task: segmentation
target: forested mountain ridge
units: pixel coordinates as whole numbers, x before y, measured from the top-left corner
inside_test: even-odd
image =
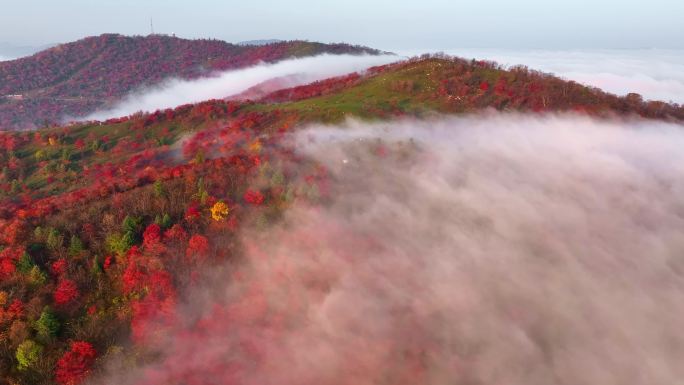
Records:
[[[0,129],[33,128],[56,123],[65,116],[83,116],[110,102],[117,101],[130,91],[143,87],[157,84],[167,78],[192,79],[210,75],[214,72],[246,67],[261,62],[270,62],[325,53],[338,54],[378,54],[377,50],[344,44],[326,44],[302,41],[279,42],[257,46],[237,45],[218,40],[189,40],[165,35],[127,36],[112,34],[106,34],[52,47],[29,57],[0,63]]]
[[[213,100],[135,116],[20,132],[0,132],[0,383],[74,385],[101,374],[110,362],[121,362],[122,371],[132,371],[157,358],[156,338],[179,325],[176,310],[179,303],[192,303],[187,290],[201,283],[207,270],[218,270],[227,279],[239,279],[221,269],[241,255],[240,233],[245,227],[257,231],[278,222],[284,212],[296,202],[312,206],[325,205],[336,192],[331,189],[331,176],[324,166],[292,152],[282,138],[311,123],[339,123],[350,117],[373,120],[429,117],[440,114],[478,113],[487,110],[534,114],[570,113],[601,118],[613,117],[683,121],[684,111],[680,106],[659,102],[645,102],[636,94],[621,97],[522,67],[503,69],[494,63],[439,56],[426,56],[276,92],[254,90],[249,100]],[[217,313],[248,309],[241,317],[260,317],[259,309],[250,307],[265,301],[257,289],[236,306],[216,309]],[[380,141],[367,141],[368,151],[381,162],[394,150]],[[216,378],[230,377],[233,367],[216,367]],[[209,331],[214,320],[210,314],[196,321]]]
[[[520,66],[505,68],[494,62],[464,59],[440,55],[427,55],[372,68],[364,73],[354,73],[301,86],[269,92],[267,85],[262,93],[257,86],[247,93],[249,97],[267,105],[275,105],[284,110],[293,110],[327,120],[339,120],[349,114],[371,118],[416,115],[424,112],[459,113],[470,113],[485,109],[522,112],[571,112],[596,116],[613,116],[636,115],[647,118],[675,121],[684,121],[684,106],[660,101],[645,101],[639,94],[633,93],[623,96],[618,96],[594,87],[587,86],[546,73]]]

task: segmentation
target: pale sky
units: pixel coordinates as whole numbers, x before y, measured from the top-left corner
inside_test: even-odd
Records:
[[[149,18],[153,17],[156,31],[191,38],[210,37],[234,42],[263,38],[300,39],[327,42],[345,42],[362,44],[388,50],[411,49],[434,49],[458,47],[523,48],[565,49],[570,48],[684,48],[684,1],[678,0],[424,0],[417,1],[397,0],[251,0],[247,1],[185,0],[0,0],[0,42],[32,46],[76,40],[85,36],[104,33],[149,34]]]

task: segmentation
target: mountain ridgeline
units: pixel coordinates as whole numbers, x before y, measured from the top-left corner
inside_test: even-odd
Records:
[[[622,97],[523,67],[503,68],[494,63],[441,56],[423,56],[293,88],[277,89],[268,82],[230,100],[213,100],[99,122],[86,122],[36,130],[0,132],[0,384],[45,384],[78,385],[105,375],[115,363],[121,373],[131,373],[163,357],[166,338],[185,324],[178,314],[195,299],[190,293],[214,272],[224,280],[241,280],[228,263],[239,260],[245,249],[241,235],[247,228],[255,234],[281,222],[285,211],[296,204],[322,208],[336,196],[332,174],[322,163],[292,150],[287,138],[305,125],[341,122],[351,117],[364,120],[418,119],[451,114],[476,114],[491,110],[508,113],[536,115],[566,113],[599,118],[684,121],[684,107],[640,98],[636,93]],[[40,125],[35,119],[53,119],[65,112],[84,114],[143,85],[153,84],[167,77],[199,78],[212,71],[248,66],[254,63],[324,53],[379,53],[359,46],[290,42],[245,47],[212,40],[189,41],[166,36],[132,37],[106,35],[56,47],[28,58],[0,64],[2,94],[18,95],[0,103],[0,119],[13,128]],[[225,305],[197,320],[203,331],[221,314],[250,321],[277,320],[276,332],[291,321],[254,308],[267,302],[258,286],[236,306]],[[392,147],[381,141],[368,140],[359,145],[375,162],[409,158],[420,150],[407,143]],[[235,369],[232,365],[214,365],[209,378],[186,383],[215,384],[221,373],[229,379]],[[264,358],[253,345],[241,342],[251,363]],[[195,373],[181,373],[173,382],[141,380],[140,384],[183,383]],[[173,368],[187,357],[175,357],[166,367]],[[307,312],[293,311],[286,316],[299,316]]]
[[[247,67],[262,62],[274,62],[285,59],[324,54],[379,54],[378,50],[344,44],[326,44],[303,41],[287,41],[258,45],[237,45],[218,40],[190,40],[164,35],[137,36],[133,37],[111,34],[105,34],[54,47],[25,58],[0,63],[0,129],[18,129],[35,128],[57,123],[66,116],[82,117],[118,100],[128,93],[141,87],[154,85],[168,78],[194,79],[208,76],[215,72]]]

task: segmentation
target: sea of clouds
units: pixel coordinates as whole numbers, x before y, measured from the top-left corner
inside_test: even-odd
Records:
[[[115,372],[110,383],[165,384],[187,379],[192,384],[481,384],[542,385],[565,384],[677,384],[684,375],[684,333],[684,237],[684,127],[656,121],[606,121],[568,115],[531,116],[495,114],[367,124],[352,120],[340,126],[312,126],[296,134],[291,142],[298,154],[321,161],[331,173],[333,202],[317,207],[298,203],[287,211],[282,222],[264,231],[246,231],[241,235],[246,254],[232,274],[218,277],[197,291],[184,311],[185,329],[175,331],[159,348],[160,358],[136,372]]]

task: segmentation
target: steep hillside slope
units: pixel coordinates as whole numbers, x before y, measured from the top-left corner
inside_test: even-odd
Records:
[[[29,128],[56,122],[65,115],[82,116],[91,112],[105,103],[117,100],[127,93],[137,88],[156,84],[169,77],[191,79],[209,75],[213,72],[249,66],[261,61],[272,62],[288,58],[308,56],[324,53],[342,54],[379,53],[371,49],[343,44],[324,44],[300,41],[282,42],[257,46],[239,46],[216,40],[189,40],[161,35],[131,37],[109,34],[60,45],[28,57],[0,64],[0,128]]]
[[[479,111],[489,109],[538,113],[572,111],[599,117],[639,116],[667,120],[684,120],[682,107],[656,102],[643,103],[636,94],[623,98],[522,68],[505,71],[491,63],[466,61],[454,58],[426,57],[257,97],[258,90],[253,90],[256,101],[212,101],[103,122],[42,129],[32,132],[6,132],[0,134],[0,371],[0,382],[26,384],[78,384],[86,377],[100,374],[108,363],[120,362],[126,372],[155,359],[154,342],[176,323],[176,304],[189,300],[187,291],[202,280],[207,269],[214,269],[240,257],[242,250],[237,234],[244,228],[260,229],[278,222],[284,211],[296,201],[314,206],[324,204],[331,196],[328,170],[313,160],[293,155],[281,138],[308,123],[338,122],[349,116],[370,119]],[[382,143],[367,143],[379,158],[387,152]],[[255,290],[249,304],[260,304],[259,290]],[[225,279],[237,279],[228,271],[219,271]]]
[[[258,87],[246,95],[269,105],[257,108],[276,108],[333,121],[338,120],[349,114],[366,117],[385,117],[422,114],[426,112],[465,113],[489,108],[504,111],[536,112],[563,111],[574,112],[599,116],[633,114],[648,118],[684,120],[684,107],[659,101],[644,101],[640,95],[634,93],[621,97],[590,87],[520,66],[506,69],[492,62],[469,60],[438,55],[422,57],[370,69],[366,74],[352,74],[307,85],[270,92],[264,87],[265,92],[259,93]]]

